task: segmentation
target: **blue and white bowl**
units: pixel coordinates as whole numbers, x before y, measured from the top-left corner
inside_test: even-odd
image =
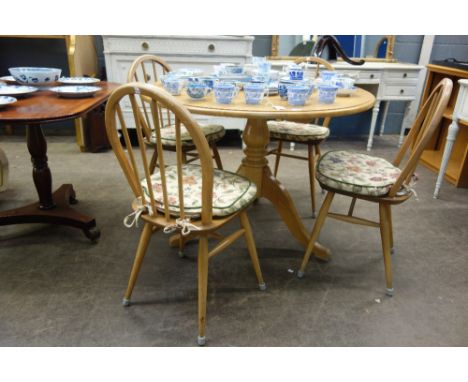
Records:
[[[249,83],[245,85],[244,86],[244,92],[245,100],[246,104],[255,105],[259,104],[263,99],[265,93],[266,87],[267,86],[263,83]]]
[[[223,63],[225,64],[221,64],[221,70],[224,74],[231,75],[239,75],[244,73],[244,69],[242,65],[233,64],[229,64]]]
[[[185,85],[185,81],[183,79],[176,77],[171,76],[167,76],[161,80],[165,90],[169,92],[172,95],[176,96],[180,95]]]
[[[237,88],[235,84],[231,83],[219,83],[214,86],[214,93],[216,102],[220,104],[230,104],[237,93]]]
[[[319,102],[325,104],[331,104],[335,102],[335,100],[337,93],[338,87],[334,85],[321,84],[318,88],[318,94]]]
[[[211,91],[213,88],[217,81],[217,78],[213,77],[205,76],[207,77],[192,77],[188,79],[189,83],[192,82],[205,84],[203,85],[207,86]]]
[[[288,104],[292,106],[304,106],[309,96],[310,89],[309,86],[303,85],[291,85],[289,86],[288,87]]]
[[[202,82],[189,81],[186,91],[188,96],[193,99],[196,100],[200,100],[204,98],[210,91],[210,88]]]
[[[8,69],[9,71],[16,81],[22,84],[27,84],[40,85],[49,84],[57,81],[60,77],[61,73],[61,69],[56,68],[34,67],[13,67]]]

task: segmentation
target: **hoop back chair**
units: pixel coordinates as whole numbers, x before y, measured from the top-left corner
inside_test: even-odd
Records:
[[[329,136],[329,125],[332,118],[326,117],[321,123],[319,118],[314,119],[310,124],[285,121],[269,121],[268,125],[270,133],[270,137],[278,142],[277,146],[268,152],[268,155],[272,154],[276,156],[274,171],[274,175],[276,178],[279,169],[280,157],[286,157],[308,161],[311,202],[312,208],[312,216],[315,217],[316,206],[315,191],[315,166],[316,162],[320,156],[320,143]],[[283,153],[283,143],[285,142],[306,144],[308,148],[308,157],[286,153]],[[295,60],[295,63],[299,64],[304,62],[316,64],[316,70],[315,75],[318,76],[321,64],[328,70],[334,71],[333,66],[325,60],[317,57],[306,57]]]
[[[187,109],[168,93],[162,89],[150,85],[138,83],[131,83],[119,87],[111,94],[106,107],[106,128],[109,139],[115,154],[135,197],[132,203],[134,221],[129,224],[129,215],[126,219],[127,226],[131,226],[140,218],[144,223],[128,285],[123,301],[123,306],[128,306],[136,280],[152,234],[161,231],[166,233],[177,232],[184,236],[188,235],[199,238],[198,257],[198,314],[199,324],[198,343],[202,346],[205,342],[205,333],[208,269],[208,260],[221,252],[239,238],[244,235],[260,289],[265,288],[250,224],[245,209],[254,201],[257,191],[255,185],[247,179],[236,174],[213,168],[209,145],[202,131]],[[156,170],[151,174],[144,129],[140,116],[141,95],[149,108],[148,114],[152,129],[155,133],[158,154]],[[175,116],[175,159],[173,153],[163,154],[161,114],[167,110]],[[240,218],[241,228],[224,238],[212,249],[208,250],[208,235],[215,232],[236,217]],[[183,163],[182,125],[188,131],[200,159],[200,165]],[[130,103],[134,114],[138,147],[132,147],[127,126],[123,117],[121,104]],[[119,138],[119,127],[126,145],[125,150]],[[168,164],[171,158],[175,164]]]
[[[135,59],[130,68],[127,77],[127,82],[140,82],[152,84],[156,84],[161,77],[171,72],[171,68],[169,64],[159,57],[154,55],[146,54]],[[223,126],[216,124],[209,124],[207,125],[200,125],[204,134],[207,139],[213,155],[212,157],[215,161],[218,169],[223,169],[222,162],[216,144],[225,134],[225,130]],[[175,118],[167,109],[163,112],[159,113],[162,125],[166,128],[162,131],[163,139],[163,150],[175,151],[175,131],[174,124]],[[145,138],[147,144],[154,147],[154,153],[150,162],[150,170],[153,171],[157,160],[158,152],[154,133],[150,128],[147,106],[142,101],[142,112],[139,118],[147,127],[144,128]],[[185,164],[199,159],[194,145],[187,130],[183,126],[182,133],[182,157]]]
[[[412,178],[420,157],[430,140],[436,132],[444,111],[449,101],[453,85],[450,79],[444,78],[435,88],[420,110],[414,122],[408,135],[392,163],[380,158],[362,154],[345,151],[331,151],[324,154],[317,165],[317,178],[321,186],[327,193],[313,228],[310,240],[297,276],[302,277],[322,227],[327,216],[336,219],[349,223],[380,228],[386,281],[386,294],[392,296],[394,292],[392,276],[391,254],[393,250],[392,206],[402,203],[409,199],[414,191],[412,187]],[[357,199],[379,204],[379,222],[353,216],[355,204]],[[347,215],[329,212],[335,194],[345,195],[352,198]],[[407,155],[408,159],[402,164]]]

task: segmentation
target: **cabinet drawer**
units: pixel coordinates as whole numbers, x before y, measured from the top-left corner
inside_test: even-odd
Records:
[[[247,56],[251,57],[253,37],[211,36],[204,36],[200,37],[194,36],[104,36],[104,47],[106,53],[134,53],[143,54],[147,53],[161,55],[178,53],[180,55],[221,55],[230,56],[235,52],[236,55]]]
[[[363,70],[359,71],[359,80],[379,80],[381,77],[382,72],[378,71],[372,71]]]
[[[386,75],[389,79],[417,79],[419,75],[419,71],[409,70],[393,70],[387,72]]]
[[[404,97],[414,97],[416,93],[416,86],[394,85],[386,85],[384,89],[383,95],[385,96]]]

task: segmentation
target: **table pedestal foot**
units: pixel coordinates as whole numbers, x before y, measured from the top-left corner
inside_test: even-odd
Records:
[[[96,242],[100,236],[100,232],[96,225],[95,219],[79,212],[72,208],[69,204],[77,204],[75,193],[72,184],[64,184],[52,194],[52,199],[54,206],[47,209],[43,208],[43,204],[40,202],[33,203],[29,205],[18,208],[0,212],[0,226],[5,225],[32,223],[40,223],[71,226],[83,230],[85,236],[89,238],[92,242]]]

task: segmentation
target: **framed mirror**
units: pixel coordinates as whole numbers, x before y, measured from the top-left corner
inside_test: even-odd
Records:
[[[356,58],[362,58],[366,61],[397,62],[394,56],[395,35],[334,35],[338,40],[349,57]],[[268,59],[285,60],[294,60],[300,57],[309,56],[319,36],[291,35],[273,35],[271,41],[271,55]]]

